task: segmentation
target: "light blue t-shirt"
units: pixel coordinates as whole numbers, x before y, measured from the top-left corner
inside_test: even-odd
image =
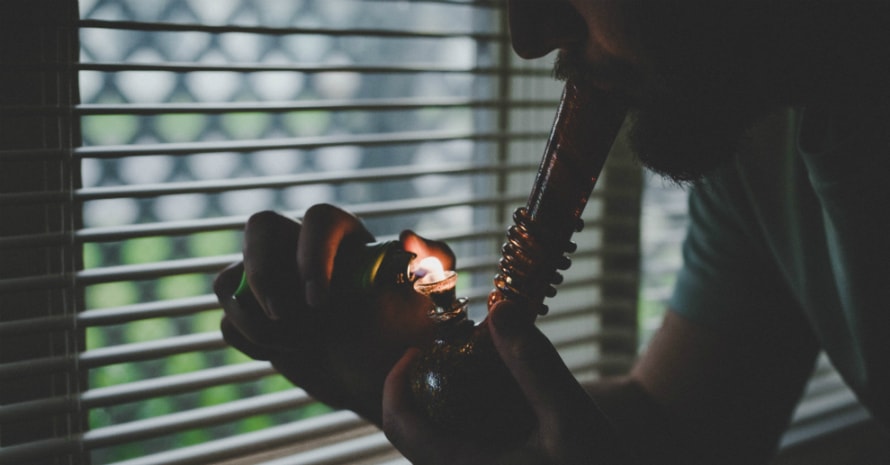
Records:
[[[755,333],[758,325],[790,320],[802,314],[838,371],[874,416],[885,425],[890,426],[890,113],[889,107],[873,103],[826,111],[814,108],[784,114],[760,147],[749,147],[737,156],[735,163],[693,188],[690,194],[690,227],[683,247],[684,265],[670,303],[672,310],[689,319],[722,331]]]

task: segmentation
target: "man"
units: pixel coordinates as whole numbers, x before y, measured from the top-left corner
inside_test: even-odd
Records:
[[[866,407],[883,425],[890,425],[890,219],[890,190],[883,179],[890,173],[890,44],[887,1],[808,1],[514,0],[508,5],[514,51],[524,58],[538,57],[558,49],[557,76],[612,92],[631,106],[632,144],[644,165],[676,181],[694,183],[690,203],[691,226],[684,248],[685,264],[663,325],[628,377],[580,387],[546,339],[506,303],[494,308],[490,316],[494,342],[537,416],[537,427],[526,441],[504,451],[450,437],[426,422],[408,399],[406,373],[417,352],[407,348],[428,336],[423,319],[409,319],[399,337],[340,327],[327,290],[335,250],[342,241],[367,241],[372,238],[355,218],[329,205],[311,208],[300,225],[268,213],[253,217],[247,226],[244,267],[260,304],[235,305],[230,299],[241,265],[221,274],[216,286],[228,314],[222,325],[229,341],[249,354],[271,360],[286,376],[324,401],[353,409],[383,427],[391,441],[415,463],[623,463],[754,464],[768,461],[804,387],[819,349],[825,350]],[[405,232],[405,247],[450,259],[448,248]],[[388,296],[376,303],[383,312],[420,306],[409,298]],[[300,332],[300,343],[271,318],[316,328]],[[370,363],[350,361],[364,347],[378,347]],[[791,128],[794,144],[769,144],[769,140],[784,140],[784,128]],[[777,137],[746,140],[750,130]]]

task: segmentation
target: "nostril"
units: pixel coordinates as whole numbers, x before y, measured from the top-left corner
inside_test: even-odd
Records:
[[[569,48],[586,41],[588,36],[586,23],[583,18],[567,1],[561,0],[544,1],[536,0],[511,0],[508,6],[508,13],[512,45],[515,52],[522,58],[529,59],[541,57],[557,49]]]

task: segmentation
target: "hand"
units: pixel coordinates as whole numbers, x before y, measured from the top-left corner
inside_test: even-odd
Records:
[[[413,464],[637,464],[633,457],[626,454],[608,420],[564,364],[556,350],[523,311],[510,302],[501,302],[492,310],[489,319],[493,341],[500,355],[526,397],[537,419],[536,427],[524,442],[521,437],[508,449],[494,447],[490,444],[474,443],[449,435],[430,422],[412,402],[408,379],[411,367],[419,353],[413,349],[407,352],[393,368],[386,380],[383,403],[383,429],[391,441]]]
[[[309,209],[301,223],[269,211],[253,215],[245,225],[244,246],[244,261],[227,268],[215,280],[214,289],[225,311],[221,327],[226,342],[253,358],[270,361],[283,375],[321,401],[336,407],[348,408],[379,424],[383,382],[387,373],[407,347],[421,344],[432,337],[432,326],[426,314],[429,304],[426,298],[412,291],[384,292],[369,301],[355,302],[345,301],[341,294],[330,290],[335,256],[341,245],[366,243],[375,240],[357,218],[331,205],[316,205]],[[445,244],[425,240],[407,230],[400,237],[404,248],[421,256],[436,255],[447,266],[453,266],[453,255]],[[245,271],[250,291],[235,300],[232,296]]]

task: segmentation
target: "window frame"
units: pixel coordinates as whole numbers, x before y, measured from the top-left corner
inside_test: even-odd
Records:
[[[51,359],[70,359],[84,346],[84,333],[76,327],[74,315],[84,296],[72,283],[74,274],[82,267],[81,248],[73,239],[73,234],[80,226],[79,210],[70,195],[78,187],[79,165],[72,158],[73,148],[80,144],[79,123],[73,112],[78,96],[78,76],[74,65],[79,54],[77,2],[73,1],[55,2],[51,0],[12,0],[0,4],[0,88],[6,89],[0,97],[0,173],[0,217],[15,221],[0,221],[0,285],[20,292],[4,293],[0,306],[0,362],[4,362],[0,395],[0,451],[14,458],[17,450],[26,453],[30,442],[37,438],[56,439],[77,434],[86,429],[86,415],[77,411],[31,419],[20,415],[15,406],[32,405],[51,399],[75,399],[85,385],[85,376],[73,363],[45,373],[30,375],[35,363]],[[29,202],[29,192],[51,192],[55,199],[49,202]],[[75,454],[59,456],[59,463],[80,463]]]

